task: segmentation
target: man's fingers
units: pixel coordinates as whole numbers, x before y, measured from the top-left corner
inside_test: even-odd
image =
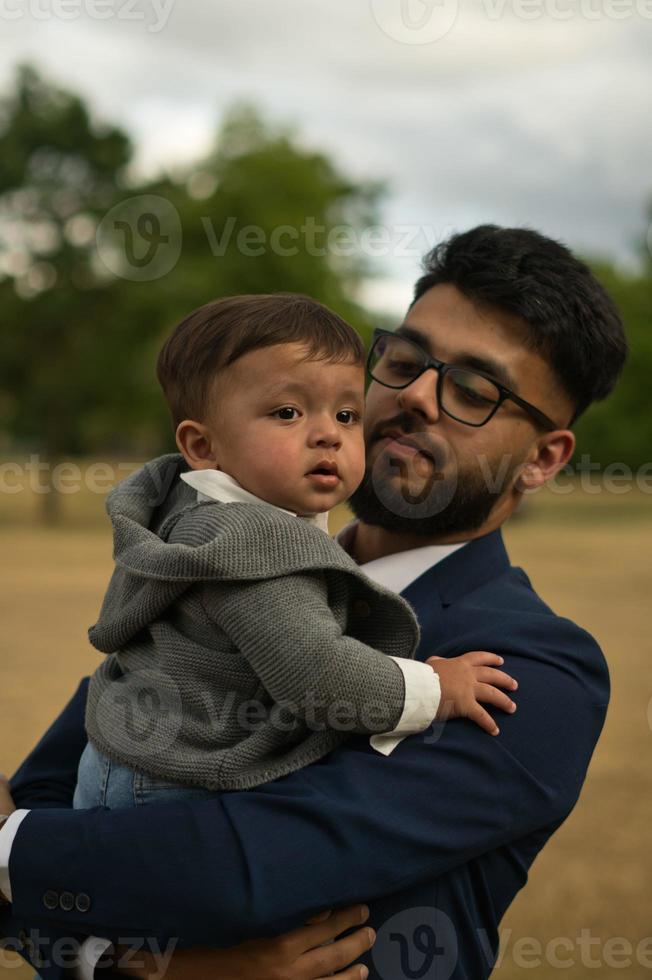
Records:
[[[355,965],[343,972],[339,973],[335,975],[342,980],[365,980],[368,976],[369,972],[367,968],[361,965]],[[330,978],[320,978],[320,980],[330,980]]]
[[[512,690],[515,690],[519,687],[517,681],[507,673],[490,667],[482,667],[477,672],[477,680],[482,683],[486,684],[490,684]]]
[[[477,700],[486,704],[490,704],[511,715],[516,709],[516,704],[503,692],[492,685],[478,684],[476,688],[476,696]]]
[[[324,921],[328,919],[332,914],[332,910],[326,910],[319,913],[307,920],[307,924],[316,924]]]
[[[367,928],[362,928],[350,935],[325,946],[307,952],[302,956],[298,965],[302,974],[310,978],[327,976],[333,973],[337,976],[343,975],[339,971],[345,970],[357,959],[372,946],[376,936],[374,930]]]
[[[368,918],[369,910],[364,904],[336,910],[324,921],[304,926],[288,934],[287,938],[297,943],[297,956],[306,951],[334,939],[344,931],[360,925]]]

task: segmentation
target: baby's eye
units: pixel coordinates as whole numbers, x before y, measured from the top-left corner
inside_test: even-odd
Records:
[[[342,422],[347,425],[353,424],[354,422],[359,421],[360,416],[357,411],[351,410],[342,410],[337,413],[338,421]]]
[[[290,414],[282,414],[285,413],[296,413],[298,414],[296,409],[290,406],[286,406],[279,409],[272,413],[274,416],[278,416],[284,420],[293,420],[294,416]]]

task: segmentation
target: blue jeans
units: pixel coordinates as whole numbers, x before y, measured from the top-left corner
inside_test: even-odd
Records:
[[[173,802],[213,798],[217,793],[204,788],[186,786],[158,779],[141,772],[135,771],[109,760],[89,742],[81,756],[78,772],[78,780],[73,799],[73,808],[80,809],[102,806],[111,809],[120,809],[160,802]]]

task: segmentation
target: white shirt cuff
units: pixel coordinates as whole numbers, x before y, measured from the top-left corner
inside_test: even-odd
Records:
[[[18,809],[11,814],[9,818],[0,831],[0,891],[10,902],[12,899],[12,894],[9,873],[9,860],[12,847],[18,829],[23,819],[27,816],[30,811],[25,809]]]
[[[90,936],[80,945],[79,952],[79,959],[77,965],[69,971],[74,980],[94,980],[96,966],[102,956],[112,945],[110,941],[104,938]]]
[[[405,681],[405,705],[401,716],[395,728],[387,733],[375,734],[370,737],[371,747],[387,757],[407,735],[421,732],[428,728],[436,716],[441,696],[439,676],[428,664],[405,658],[391,657],[402,670]]]

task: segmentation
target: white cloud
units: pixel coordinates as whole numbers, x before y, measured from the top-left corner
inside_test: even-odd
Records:
[[[453,29],[434,45],[400,44],[377,26],[368,0],[176,0],[166,27],[158,33],[148,32],[148,21],[78,19],[70,22],[21,20],[6,22],[0,35],[1,80],[6,83],[17,61],[31,59],[55,78],[86,94],[99,115],[126,126],[136,141],[140,166],[146,170],[192,158],[208,149],[224,109],[237,97],[251,97],[278,120],[296,121],[305,142],[324,147],[356,176],[388,177],[392,193],[386,208],[387,222],[422,224],[443,234],[485,220],[534,226],[585,251],[600,251],[631,259],[633,240],[644,232],[644,205],[652,193],[652,146],[648,132],[652,109],[651,21],[634,12],[623,20],[606,17],[611,0],[530,0],[550,13],[529,21],[514,13],[523,0],[461,0]],[[386,277],[386,298],[400,296],[418,268],[417,256],[394,255],[379,263]],[[149,0],[140,0],[140,10],[147,12]],[[55,0],[39,0],[42,9]]]

